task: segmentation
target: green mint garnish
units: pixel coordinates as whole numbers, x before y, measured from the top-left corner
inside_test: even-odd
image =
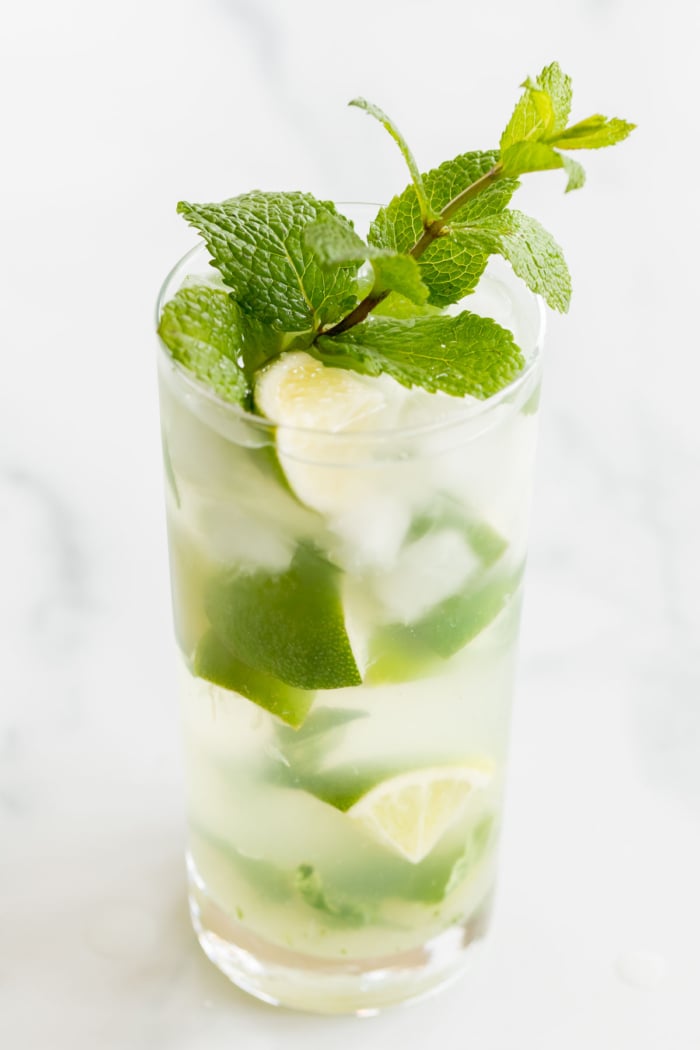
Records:
[[[322,268],[303,236],[304,227],[322,217],[337,215],[332,203],[318,201],[309,194],[251,192],[219,204],[198,205],[180,201],[177,209],[203,237],[212,256],[212,262],[242,308],[277,330],[289,333],[314,332],[324,325],[333,324],[353,306],[356,300],[356,263],[340,265],[330,272]]]
[[[466,236],[476,241],[480,239],[489,254],[500,254],[510,263],[515,274],[523,280],[532,291],[542,296],[550,307],[561,312],[568,311],[571,294],[571,279],[561,249],[554,239],[535,219],[515,210],[505,210],[500,213],[482,221],[476,229],[461,224],[452,226],[457,237]]]
[[[252,379],[257,369],[281,349],[281,335],[252,316],[246,314],[226,290],[207,284],[182,287],[163,308],[158,333],[173,357],[199,380],[214,390],[221,399],[248,407],[251,403]]]
[[[359,98],[350,103],[376,118],[396,142],[408,166],[412,182],[375,217],[366,243],[333,205],[303,193],[248,193],[219,204],[179,204],[178,209],[203,237],[227,288],[185,297],[179,292],[164,315],[160,334],[175,357],[224,397],[248,406],[252,376],[269,358],[287,349],[306,349],[324,363],[374,375],[386,373],[405,385],[487,398],[511,381],[525,362],[510,333],[465,311],[453,317],[439,313],[472,293],[492,255],[501,254],[526,285],[559,312],[568,310],[572,284],[560,247],[536,220],[508,207],[522,174],[562,168],[567,176],[567,191],[584,185],[584,170],[569,152],[611,146],[627,137],[635,125],[597,114],[570,125],[571,81],[554,62],[522,85],[524,90],[501,137],[498,150],[466,152],[423,175],[403,136],[380,107]],[[278,333],[277,341],[257,336],[246,339],[242,318]],[[229,317],[231,337],[221,335]]]
[[[244,405],[249,392],[248,382],[237,357],[241,344],[241,309],[226,292],[207,285],[183,287],[165,306],[160,320],[159,333],[174,358],[205,384],[213,388],[222,399]]]
[[[481,398],[491,396],[513,379],[523,366],[524,359],[511,333],[488,318],[465,312],[455,316],[419,317],[402,321],[384,317],[360,324],[335,337],[321,336],[309,351],[324,363],[375,376],[385,372],[406,387],[420,386],[430,392],[441,391],[458,397],[467,394]]]
[[[478,235],[480,223],[486,218],[503,212],[518,184],[513,178],[485,184],[478,195],[466,200],[451,217],[453,222],[462,224],[476,232],[477,236],[459,232],[432,237],[420,251],[420,268],[423,280],[430,292],[430,302],[441,308],[456,302],[474,290],[486,266],[490,252]],[[369,239],[373,245],[405,253],[412,252],[426,233],[415,188],[411,185],[379,212],[371,227]],[[497,163],[498,154],[494,151],[463,154],[424,175],[424,185],[433,209],[442,213],[466,186],[471,186],[487,176]],[[429,230],[443,221],[437,220]]]
[[[306,227],[304,234],[305,240],[315,254],[321,266],[326,269],[358,262],[371,261],[374,277],[373,292],[382,294],[393,290],[416,305],[421,305],[428,299],[429,291],[422,278],[418,262],[412,257],[389,248],[382,248],[365,244],[344,219],[338,216],[330,216]]]
[[[564,168],[568,176],[567,191],[579,188],[585,183],[585,174],[581,165],[573,159],[561,154],[559,150],[595,149],[613,145],[627,137],[636,126],[619,119],[595,115],[567,128],[571,105],[571,79],[564,75],[557,63],[551,63],[534,81],[529,79],[522,85],[525,89],[501,138],[500,147],[502,168],[507,175],[516,176],[530,172]]]

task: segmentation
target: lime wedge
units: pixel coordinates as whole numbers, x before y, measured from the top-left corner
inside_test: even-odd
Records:
[[[256,380],[254,394],[256,406],[263,415],[280,426],[277,432],[277,449],[279,460],[291,488],[301,502],[325,514],[333,514],[357,507],[363,496],[358,489],[359,482],[352,472],[329,468],[325,463],[351,465],[358,455],[356,444],[349,440],[329,443],[326,435],[371,428],[380,412],[383,418],[387,408],[386,385],[375,378],[362,376],[345,369],[325,366],[303,351],[288,351],[261,370]]]
[[[486,577],[479,585],[467,587],[462,593],[449,598],[427,614],[422,620],[408,628],[420,642],[444,658],[452,656],[484,630],[516,595],[525,567],[521,566],[516,570],[509,573]]]
[[[448,659],[479,635],[511,602],[516,600],[523,571],[523,566],[506,574],[485,574],[465,587],[462,593],[456,594],[435,606],[418,621],[410,624],[395,623],[380,627],[369,640],[369,658],[365,678],[367,685],[407,681],[430,674],[441,659]]]
[[[226,573],[211,586],[205,604],[207,614],[216,634],[227,649],[246,666],[271,676],[302,690],[333,689],[359,685],[361,680],[345,627],[339,588],[340,572],[311,545],[301,545],[297,549],[290,568],[280,573],[261,571],[250,573],[235,571]]]
[[[348,817],[360,825],[374,838],[416,865],[431,852],[445,833],[464,813],[469,799],[477,792],[483,791],[493,780],[493,766],[488,760],[468,764],[425,768],[403,773],[388,779],[377,785],[356,802],[347,812]]]
[[[263,708],[294,728],[302,725],[313,703],[314,693],[291,686],[259,670],[253,669],[236,658],[211,629],[206,633],[197,646],[194,662],[194,672],[197,676],[236,693]]]

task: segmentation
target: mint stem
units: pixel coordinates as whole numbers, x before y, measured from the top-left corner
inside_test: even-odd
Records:
[[[426,225],[421,236],[407,254],[418,259],[438,236],[443,236],[448,232],[445,228],[451,217],[457,213],[461,208],[494,182],[503,176],[503,165],[499,161],[491,169],[449,201],[438,218]],[[388,296],[389,290],[378,293],[371,293],[358,303],[348,315],[321,334],[331,336],[340,334],[365,320],[371,311]]]

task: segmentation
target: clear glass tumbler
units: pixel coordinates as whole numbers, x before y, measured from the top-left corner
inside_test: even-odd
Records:
[[[240,987],[268,1002],[320,1012],[367,1012],[428,993],[462,972],[487,928],[495,878],[541,374],[542,306],[503,270],[485,278],[463,308],[489,312],[513,330],[528,362],[520,376],[499,394],[483,402],[406,391],[380,381],[382,426],[374,430],[371,413],[349,429],[325,432],[278,427],[219,399],[185,372],[160,346],[159,368],[173,607],[181,673],[185,738],[191,915],[200,942],[208,957]],[[206,253],[196,248],[172,271],[161,292],[160,307],[190,274],[206,273]]]

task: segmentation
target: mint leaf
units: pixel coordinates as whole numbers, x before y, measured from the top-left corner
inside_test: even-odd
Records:
[[[531,172],[563,168],[568,176],[566,192],[582,187],[585,182],[585,172],[582,166],[575,160],[557,152],[552,146],[544,142],[520,142],[508,148],[503,154],[501,158],[504,170],[510,175],[519,175]]]
[[[429,303],[441,307],[457,302],[475,288],[486,266],[489,254],[480,243],[457,242],[450,235],[437,237],[421,255],[419,264],[422,280],[429,290]],[[409,252],[419,240],[424,230],[419,203],[413,186],[409,186],[386,207],[380,210],[370,229],[369,240],[371,245],[405,254]],[[488,173],[498,161],[498,154],[493,151],[464,153],[422,176],[432,210],[440,212],[462,191]],[[475,224],[479,218],[499,213],[506,207],[517,185],[513,178],[501,178],[485,188],[480,194],[460,208],[452,218],[451,222]]]
[[[551,97],[547,91],[539,87],[535,81],[527,80],[523,85],[525,91],[516,105],[509,122],[501,137],[500,144],[501,152],[515,143],[526,141],[537,141],[554,129],[556,118]]]
[[[198,205],[180,202],[177,209],[203,237],[212,256],[212,261],[244,310],[279,331],[290,332],[314,331],[337,320],[353,306],[356,300],[355,264],[327,272],[319,265],[311,248],[306,244],[303,234],[305,226],[321,217],[338,216],[334,205],[302,193],[266,193],[256,191],[216,204]]]
[[[567,312],[571,295],[571,279],[562,251],[552,236],[534,219],[516,210],[507,210],[482,222],[480,230],[487,237],[492,237],[492,250],[502,255],[511,265],[516,275],[522,279],[532,291],[542,296],[550,307],[561,312]],[[463,235],[469,236],[470,231],[466,230]]]
[[[636,126],[617,118],[607,118],[601,115],[594,115],[566,129],[553,142],[558,148],[571,150],[580,149],[596,149],[613,145],[625,139]]]
[[[512,176],[518,176],[526,173],[560,168],[564,165],[562,158],[552,146],[540,141],[535,142],[524,141],[515,143],[502,151],[501,156],[501,162],[506,173]]]
[[[415,259],[408,255],[399,254],[391,249],[378,248],[366,245],[345,220],[341,220],[337,217],[328,217],[306,227],[304,234],[306,242],[314,252],[321,266],[325,269],[354,262],[370,260],[373,268],[374,276],[372,294],[380,295],[388,291],[395,291],[419,305],[425,302],[429,293],[421,278],[420,269]]]
[[[421,317],[403,320],[380,317],[354,327],[339,336],[320,336],[309,352],[328,365],[349,368],[366,375],[386,373],[406,387],[420,386],[431,392],[440,391],[458,397],[469,395],[480,398],[489,397],[513,379],[524,365],[524,359],[511,334],[491,319],[464,312],[456,316]]]
[[[558,63],[554,62],[543,69],[535,80],[528,79],[522,85],[525,89],[501,138],[500,147],[502,153],[515,143],[541,140],[564,129],[569,119],[572,98],[571,79],[563,73]]]
[[[419,316],[440,316],[442,312],[439,308],[427,302],[420,305],[416,304],[406,297],[394,292],[380,302],[373,310],[373,316],[378,317],[382,316],[397,319],[407,319]]]
[[[158,329],[158,333],[174,359],[184,366],[194,377],[213,389],[222,400],[244,405],[250,394],[249,385],[238,358],[242,343],[243,316],[240,309],[227,292],[208,285],[182,287],[164,307]]]
[[[422,279],[421,270],[416,260],[410,256],[387,252],[374,254],[372,261],[375,277],[374,292],[380,294],[386,291],[394,291],[419,306],[425,303],[429,296],[429,290]]]
[[[564,74],[557,62],[553,62],[542,70],[537,79],[537,86],[548,94],[551,102],[554,117],[552,131],[557,132],[563,130],[567,125],[570,114],[572,98],[572,87],[571,78]]]
[[[348,104],[362,109],[381,123],[397,144],[408,167],[419,206],[423,226],[428,225],[431,220],[437,218],[437,214],[432,208],[423,183],[423,179],[420,173],[414,157],[404,138],[392,121],[378,106],[362,98],[356,98]]]
[[[370,917],[366,909],[349,897],[329,890],[325,887],[319,873],[312,865],[302,864],[296,870],[295,887],[304,902],[309,906],[324,913],[336,925],[356,928],[365,924]]]
[[[300,545],[289,569],[281,573],[233,571],[226,573],[211,586],[205,602],[206,613],[219,639],[235,658],[248,667],[302,690],[331,689],[358,685],[361,681],[346,631],[340,597],[340,572],[310,545]]]
[[[368,260],[370,249],[354,230],[348,220],[338,215],[329,214],[306,226],[303,233],[304,240],[316,257],[319,264],[325,269]]]

